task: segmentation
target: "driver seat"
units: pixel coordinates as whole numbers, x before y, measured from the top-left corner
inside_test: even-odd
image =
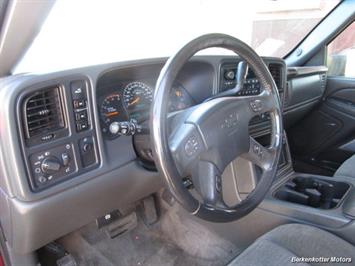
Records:
[[[230,263],[229,266],[249,265],[250,266],[264,266],[313,265],[340,265],[335,261],[330,261],[326,263],[322,263],[314,261],[306,262],[295,261],[296,258],[329,258],[334,257],[342,259],[351,258],[351,262],[344,263],[348,265],[355,265],[355,246],[336,236],[328,232],[312,226],[297,224],[288,224],[277,227],[259,238]]]

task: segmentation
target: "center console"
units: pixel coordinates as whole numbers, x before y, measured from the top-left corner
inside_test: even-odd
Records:
[[[332,177],[301,173],[294,172],[287,142],[286,134],[285,134],[282,154],[287,155],[284,159],[281,154],[280,162],[286,165],[283,171],[279,170],[273,186],[268,195],[261,204],[259,208],[275,215],[280,219],[284,219],[288,222],[298,222],[312,224],[318,227],[322,227],[340,234],[344,233],[343,237],[349,241],[355,244],[355,226],[353,222],[355,218],[355,180],[350,177]],[[348,230],[353,234],[348,234]]]
[[[273,195],[278,199],[303,205],[315,208],[324,209],[332,209],[338,207],[348,193],[350,189],[350,185],[347,183],[338,181],[326,180],[320,178],[309,176],[311,177],[297,176],[289,180],[278,189]]]

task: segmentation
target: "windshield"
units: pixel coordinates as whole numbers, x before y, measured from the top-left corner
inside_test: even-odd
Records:
[[[252,46],[260,55],[269,56],[283,57],[289,52],[314,28],[317,23],[333,9],[340,0],[274,0],[246,1],[224,0],[178,0],[174,1],[160,0],[129,0],[107,0],[103,1],[71,0],[58,0],[54,6],[36,38],[25,55],[15,69],[13,73],[28,72],[48,72],[96,64],[136,59],[171,56],[183,45],[194,38],[207,33],[224,33],[237,37]],[[211,49],[203,52],[205,54],[226,54],[225,50]]]

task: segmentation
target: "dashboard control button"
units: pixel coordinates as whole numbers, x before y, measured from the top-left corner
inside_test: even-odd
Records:
[[[85,110],[80,111],[75,113],[75,117],[77,121],[83,120],[87,120],[88,116],[87,115],[87,111]]]
[[[129,130],[130,128],[128,123],[126,122],[121,122],[120,125],[120,133],[123,135],[128,135]]]
[[[52,156],[44,159],[41,164],[41,168],[44,173],[53,173],[59,171],[61,167],[61,164],[57,157]]]
[[[86,97],[86,93],[85,82],[82,80],[77,80],[79,81],[75,81],[71,82],[70,86],[71,90],[72,98],[75,99],[85,99]]]
[[[250,106],[253,111],[255,112],[259,112],[261,111],[263,107],[263,103],[259,100],[254,100],[250,102]]]
[[[109,130],[112,135],[125,135],[127,136],[134,135],[134,134],[142,132],[142,126],[138,125],[137,121],[134,119],[129,120],[131,121],[116,122],[112,122],[109,127]]]
[[[86,152],[90,151],[92,148],[92,143],[85,143],[83,146],[83,151]]]
[[[73,103],[73,105],[75,109],[84,108],[86,107],[86,100],[74,100]]]
[[[186,142],[185,145],[184,150],[185,148],[185,152],[188,156],[192,156],[198,152],[199,148],[199,143],[196,137],[196,136],[193,135],[189,137]]]
[[[40,176],[38,179],[39,183],[45,183],[47,180],[47,178],[43,176]]]
[[[231,70],[227,70],[224,75],[225,79],[228,80],[234,80],[235,78],[235,71]]]
[[[68,153],[62,153],[61,158],[62,156],[62,162],[63,166],[68,166],[70,159],[70,155],[69,157]]]
[[[120,123],[118,122],[112,122],[109,127],[109,130],[111,134],[115,135],[119,133],[120,129]]]
[[[77,125],[77,131],[80,132],[88,129],[89,128],[88,123],[87,121],[83,121],[81,122],[77,122],[76,127]]]
[[[73,145],[70,143],[65,144],[61,144],[55,147],[37,152],[30,155],[30,164],[31,172],[30,179],[32,188],[35,192],[38,188],[39,189],[43,188],[57,181],[65,179],[72,174],[78,170],[77,167],[76,158],[74,155]]]
[[[89,136],[91,137],[86,137],[80,140],[79,141],[79,149],[81,157],[82,165],[83,167],[87,167],[92,165],[96,163],[97,161],[96,157],[96,153],[94,144],[94,140],[93,137]]]

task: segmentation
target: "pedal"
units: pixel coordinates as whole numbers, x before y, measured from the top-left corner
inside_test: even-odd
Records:
[[[57,260],[57,266],[77,266],[77,264],[73,256],[69,254]]]
[[[66,255],[67,255],[67,253],[64,248],[60,243],[54,242],[52,242],[44,246],[43,250],[49,254],[50,254],[58,258],[62,257]]]
[[[96,222],[98,229],[100,229],[108,225],[121,218],[122,215],[121,214],[118,210],[115,210],[97,219]]]
[[[124,234],[128,232],[136,227],[138,223],[137,220],[137,216],[135,212],[134,212],[130,214],[117,220],[110,223],[105,227],[105,231],[106,233],[111,239]]]
[[[151,197],[148,197],[143,200],[141,205],[140,208],[142,215],[143,222],[148,226],[149,226],[157,222],[158,221],[158,217],[156,205],[155,200],[153,196],[149,196]]]
[[[164,189],[161,195],[161,197],[168,205],[173,206],[175,202],[175,200],[173,196],[171,194],[167,189]]]
[[[45,265],[70,266],[77,266],[77,264],[73,256],[67,252],[63,246],[60,243],[56,242],[52,242],[39,249],[37,252],[39,260],[39,265]]]

